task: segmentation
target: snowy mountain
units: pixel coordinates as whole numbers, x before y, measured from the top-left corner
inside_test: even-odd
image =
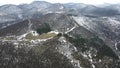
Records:
[[[119,68],[120,66],[120,34],[120,22],[119,18],[120,18],[119,14],[120,12],[117,6],[115,4],[114,6],[110,4],[111,5],[101,6],[103,7],[97,6],[78,3],[69,3],[65,4],[55,3],[50,3],[43,1],[35,1],[30,4],[12,5],[6,5],[0,6],[0,56],[1,54],[0,61],[0,67],[5,68]]]

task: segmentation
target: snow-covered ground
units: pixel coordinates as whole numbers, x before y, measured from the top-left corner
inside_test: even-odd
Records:
[[[79,60],[76,60],[73,56],[72,54],[75,52],[77,52],[77,48],[67,41],[66,41],[65,37],[60,37],[59,40],[61,43],[61,45],[60,45],[55,49],[59,50],[57,51],[67,57],[75,67],[79,68],[83,68],[80,66],[80,64]]]
[[[96,23],[95,25],[95,23],[91,24],[91,20],[90,20],[86,17],[78,17],[72,16],[73,19],[81,26],[82,26],[87,29],[90,30],[94,28],[95,28]],[[89,21],[89,22],[88,23],[88,21]],[[92,27],[92,28],[91,29],[91,27]]]

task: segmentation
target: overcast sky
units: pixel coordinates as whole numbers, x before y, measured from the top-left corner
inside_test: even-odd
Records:
[[[41,1],[46,1],[54,3],[66,3],[70,2],[79,3],[92,4],[96,5],[97,4],[101,4],[108,3],[113,4],[120,3],[120,0],[38,0]],[[0,4],[3,4],[1,5],[6,4],[16,4],[27,3],[31,3],[33,1],[38,1],[36,0],[0,0]]]

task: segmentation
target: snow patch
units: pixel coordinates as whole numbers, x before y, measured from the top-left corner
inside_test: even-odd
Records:
[[[20,40],[25,37],[27,37],[25,36],[29,33],[26,33],[22,35],[17,37],[18,40]]]
[[[12,43],[15,45],[19,45],[19,43],[17,42]]]
[[[115,43],[115,49],[118,50],[117,45],[119,43]]]
[[[69,30],[68,29],[67,27],[67,29],[68,31],[65,32],[66,34],[74,30],[77,26],[75,25],[74,27]]]

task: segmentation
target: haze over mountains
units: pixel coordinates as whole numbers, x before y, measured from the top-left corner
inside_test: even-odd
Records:
[[[16,5],[9,4],[0,6],[0,55],[2,56],[0,59],[2,62],[0,63],[1,67],[5,68],[36,68],[40,67],[45,68],[82,68],[80,67],[89,68],[119,68],[120,66],[120,19],[119,21],[120,15],[120,5],[118,4],[113,4],[97,6],[84,4],[80,3],[68,3],[64,4],[58,3],[51,3],[43,1],[35,1],[30,4],[26,4]],[[23,66],[21,67],[21,63]]]

